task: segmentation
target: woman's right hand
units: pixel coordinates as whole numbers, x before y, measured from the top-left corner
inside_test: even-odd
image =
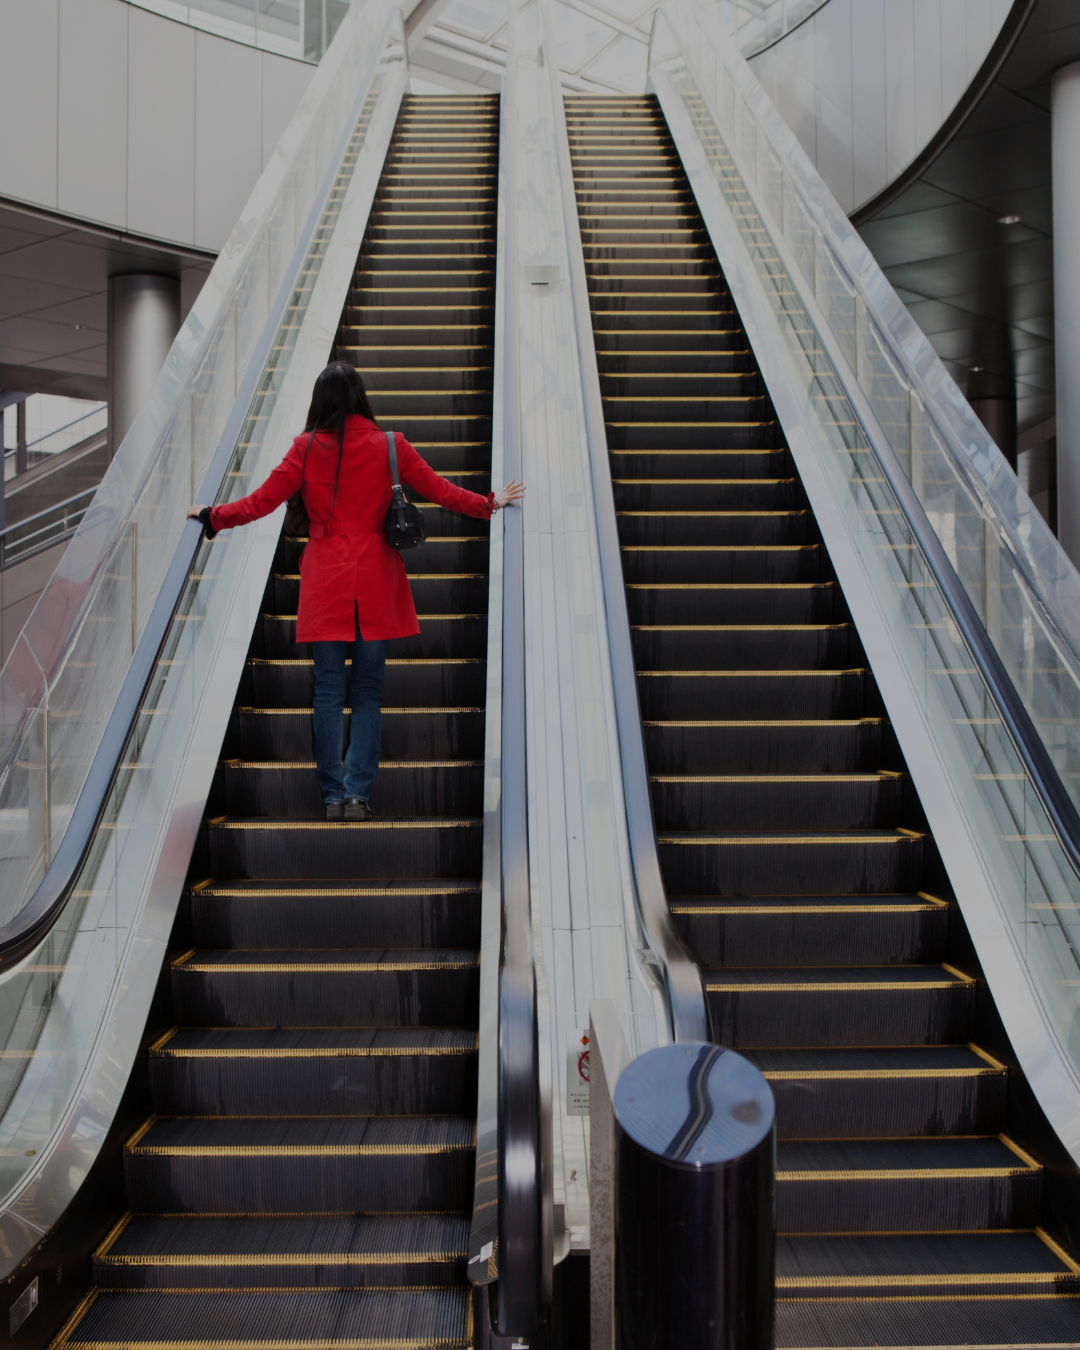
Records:
[[[494,503],[498,509],[502,509],[524,497],[526,489],[523,483],[517,480],[511,480],[500,492],[494,494]]]

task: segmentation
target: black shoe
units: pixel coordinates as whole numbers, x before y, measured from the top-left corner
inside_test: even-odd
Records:
[[[372,818],[372,811],[368,801],[358,797],[347,797],[344,806],[344,819],[350,821],[362,821]]]
[[[330,821],[339,821],[345,819],[345,804],[342,802],[329,802],[325,804],[326,815],[326,819]]]

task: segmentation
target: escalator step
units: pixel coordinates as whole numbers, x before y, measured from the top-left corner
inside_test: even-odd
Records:
[[[791,476],[786,450],[770,447],[761,449],[731,449],[711,448],[695,450],[657,448],[613,451],[612,460],[616,479],[625,481],[638,477],[669,479],[684,476],[689,479],[729,480],[781,480]],[[667,541],[671,544],[798,543],[803,541],[784,538],[775,540],[718,540],[712,532],[708,539],[696,540],[677,538]]]
[[[91,1294],[89,1303],[80,1308],[77,1321],[61,1334],[61,1344],[74,1350],[117,1346],[130,1350],[179,1350],[184,1347],[212,1350],[219,1345],[227,1350],[353,1350],[399,1350],[402,1346],[423,1350],[462,1350],[472,1345],[471,1296],[468,1288],[420,1289],[320,1290],[316,1292],[196,1292],[177,1297],[165,1292],[139,1290]]]
[[[702,973],[719,1043],[737,1048],[876,1046],[915,1046],[966,1042],[972,1033],[977,990],[976,980],[946,965],[785,969],[707,969]]]
[[[777,1146],[777,1231],[787,1233],[836,1233],[939,1230],[952,1231],[1034,1226],[1042,1188],[1042,1168],[1001,1136],[905,1140],[783,1141]]]
[[[741,544],[800,543],[806,542],[809,513],[804,511],[715,512],[695,511],[657,512],[659,511],[620,511],[617,516],[620,539],[627,546],[718,543]]]
[[[456,949],[373,949],[283,951],[193,951],[176,958],[169,968],[174,1014],[183,1025],[227,1027],[350,1027],[467,1026],[475,1022],[479,983],[479,960],[476,951]]]
[[[472,707],[442,707],[436,706],[382,707],[382,764],[396,760],[474,759],[483,756],[485,713],[482,693],[480,705]],[[236,713],[237,751],[246,758],[286,761],[311,758],[314,753],[313,713],[309,708],[287,707],[239,708]],[[351,724],[351,710],[345,710],[346,738]],[[309,678],[310,667],[303,674]]]
[[[778,1137],[788,1139],[857,1139],[892,1135],[912,1137],[995,1133],[1003,1124],[1008,1082],[1007,1067],[972,1045],[867,1049],[746,1050],[745,1054],[764,1073],[777,1101]]]
[[[648,762],[657,772],[672,773],[738,772],[759,773],[825,772],[860,772],[876,767],[880,760],[882,724],[879,718],[839,720],[647,720],[642,724]]]
[[[246,819],[219,817],[208,822],[208,854],[212,872],[218,877],[293,878],[324,876],[375,878],[390,876],[421,878],[471,878],[481,875],[483,821],[481,817],[397,819],[375,819],[359,822]]]
[[[634,625],[631,635],[638,669],[656,670],[660,668],[717,670],[810,669],[836,668],[847,664],[852,630],[849,624],[698,625]]]
[[[871,895],[917,891],[922,876],[925,837],[906,831],[868,831],[841,835],[805,835],[764,833],[747,835],[665,834],[658,836],[658,849],[669,894],[722,896],[817,895]]]
[[[340,1214],[370,1211],[462,1211],[472,1203],[475,1125],[468,1117],[386,1117],[359,1118],[150,1119],[124,1148],[125,1193],[135,1212],[201,1212],[213,1214]]]
[[[778,423],[752,409],[743,421],[685,422],[675,426],[659,419],[658,407],[649,422],[615,421],[607,423],[608,443],[611,450],[627,450],[664,448],[693,449],[732,449],[777,448],[783,443]],[[626,480],[615,485],[615,498],[617,509],[677,509],[697,500],[704,509],[764,509],[798,505],[793,480],[768,480],[756,490],[746,485],[740,490],[735,482],[722,480],[698,483],[687,480],[650,484]]]
[[[423,658],[403,659],[395,655],[388,659],[383,690],[383,707],[458,706],[484,706],[486,691],[486,663],[483,657],[459,658]],[[267,707],[305,710],[309,716],[314,692],[313,663],[311,659],[292,657],[272,660],[258,659],[250,662],[253,697]],[[351,667],[351,658],[347,657],[347,668]]]
[[[881,772],[869,774],[654,776],[650,783],[656,828],[666,830],[795,830],[818,831],[890,828],[898,822],[903,792],[903,777],[897,773]]]
[[[861,715],[864,698],[865,672],[862,668],[844,670],[808,669],[707,670],[689,669],[638,670],[638,689],[643,718],[654,719],[662,715],[677,718],[723,713],[732,718],[763,719],[852,719]]]
[[[444,761],[382,761],[370,797],[372,809],[378,816],[425,817],[458,811],[480,815],[483,810],[484,760]],[[324,807],[313,761],[267,761],[229,760],[220,766],[228,814],[240,817],[262,814],[273,817],[324,819]]]
[[[739,582],[744,581],[777,583],[818,580],[819,571],[819,549],[815,544],[777,545],[699,545],[625,546],[621,549],[624,575],[628,582]]]
[[[698,586],[686,583],[672,585],[635,583],[626,587],[628,614],[632,625],[655,625],[659,623],[740,625],[758,623],[827,623],[833,620],[835,589],[831,582],[782,584],[713,584]]]
[[[948,903],[924,894],[866,897],[784,896],[722,901],[669,899],[676,927],[696,961],[711,968],[889,965],[943,960],[946,953],[949,912]]]
[[[230,883],[214,881],[197,884],[191,895],[192,939],[206,949],[269,950],[355,948],[374,943],[385,948],[480,948],[480,886],[478,882],[410,884],[400,880],[372,885],[306,879],[300,884],[276,881]]]
[[[128,1214],[94,1255],[95,1283],[106,1288],[331,1289],[447,1286],[463,1282],[469,1224],[463,1215],[364,1214],[343,1216],[204,1217],[163,1218]]]
[[[472,657],[482,658],[486,651],[488,619],[486,613],[448,613],[434,614],[419,612],[421,635],[395,640],[394,652],[400,658]],[[261,619],[263,650],[266,657],[297,657],[311,654],[308,644],[297,644],[295,640],[296,614],[280,615],[264,614]]]
[[[776,1246],[777,1298],[844,1297],[909,1298],[919,1295],[941,1298],[942,1286],[960,1285],[965,1295],[1080,1293],[1080,1271],[1053,1241],[1037,1230],[948,1234],[933,1233],[843,1236],[816,1234],[812,1238],[780,1237]]]
[[[184,1114],[205,1116],[285,1115],[300,1102],[309,1116],[442,1114],[465,1115],[475,1109],[477,1037],[473,1030],[451,1029],[353,1030],[333,1031],[188,1030],[177,1028],[156,1042],[149,1053],[149,1081],[154,1110],[159,1114]]]

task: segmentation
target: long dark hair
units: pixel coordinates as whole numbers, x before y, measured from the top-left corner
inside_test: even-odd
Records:
[[[330,516],[335,509],[344,444],[346,421],[349,415],[359,415],[377,425],[360,372],[347,362],[333,361],[322,370],[316,379],[304,431],[311,433],[305,453],[305,468],[307,451],[316,432],[331,432],[338,441],[338,455]]]

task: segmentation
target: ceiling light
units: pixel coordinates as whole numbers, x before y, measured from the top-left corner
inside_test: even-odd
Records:
[[[977,365],[969,368],[969,373],[982,373],[985,369],[984,367]]]
[[[1004,225],[1013,225],[1021,223],[1021,218],[1019,215],[1011,214],[1007,214],[998,218],[998,223]]]

